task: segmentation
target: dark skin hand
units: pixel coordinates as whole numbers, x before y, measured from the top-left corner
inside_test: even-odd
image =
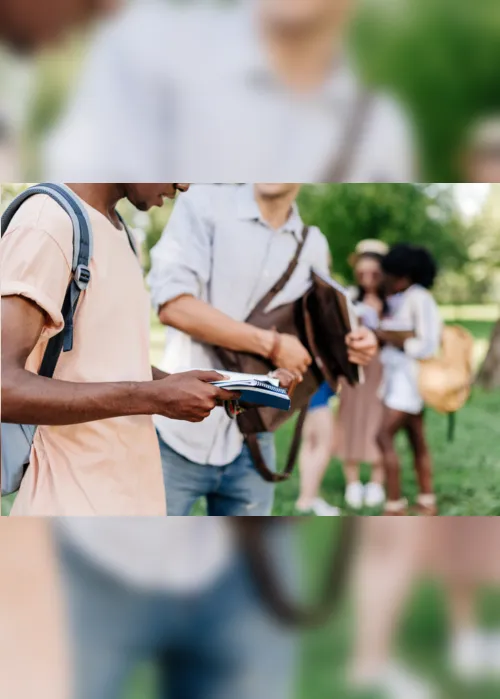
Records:
[[[44,313],[34,304],[21,297],[4,297],[2,301],[2,420],[6,422],[43,425],[69,425],[122,416],[159,414],[170,418],[194,422],[199,422],[208,417],[213,408],[227,400],[237,400],[239,394],[218,388],[209,382],[223,379],[220,373],[195,371],[169,375],[154,369],[155,380],[143,382],[77,383],[44,378],[25,369],[26,361],[36,345],[45,324]]]

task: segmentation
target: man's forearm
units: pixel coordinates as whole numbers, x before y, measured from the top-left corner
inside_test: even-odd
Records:
[[[2,378],[2,420],[6,422],[39,425],[70,425],[123,416],[155,413],[153,403],[148,390],[149,382],[83,383],[74,383],[45,378],[22,369],[4,370]]]
[[[236,321],[208,304],[191,296],[182,296],[170,302],[161,308],[159,313],[160,321],[164,324],[175,328],[189,335],[196,340],[210,345],[219,346],[232,350],[248,352],[268,357],[272,351],[274,343],[274,336],[272,332],[260,329],[248,323]]]

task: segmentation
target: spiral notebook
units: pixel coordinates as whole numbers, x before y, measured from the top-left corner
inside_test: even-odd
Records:
[[[261,407],[268,407],[288,411],[292,405],[286,389],[279,387],[279,380],[265,375],[242,374],[224,371],[223,372],[228,379],[215,382],[213,384],[220,387],[240,393],[239,403],[246,403]]]

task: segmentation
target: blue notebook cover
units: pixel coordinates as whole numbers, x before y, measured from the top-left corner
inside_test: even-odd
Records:
[[[261,407],[268,407],[288,411],[291,406],[291,402],[286,390],[276,386],[268,382],[255,380],[230,380],[226,381],[215,382],[215,385],[232,390],[240,392],[239,402],[251,404]]]

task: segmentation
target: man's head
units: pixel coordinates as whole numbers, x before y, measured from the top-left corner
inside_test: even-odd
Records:
[[[186,192],[189,188],[189,184],[181,183],[137,183],[135,184],[125,184],[123,185],[126,198],[140,211],[146,211],[155,206],[162,206],[165,198],[174,199],[178,192]]]
[[[301,184],[293,183],[257,183],[255,186],[255,191],[258,198],[269,200],[284,199],[294,199],[297,197],[301,187]]]
[[[259,10],[261,18],[266,22],[285,31],[299,31],[328,22],[333,22],[337,25],[343,25],[353,6],[353,0],[259,0]]]
[[[0,4],[0,40],[15,50],[24,53],[30,53],[63,39],[68,31],[80,26],[84,26],[87,22],[120,6],[123,0],[2,0]]]

